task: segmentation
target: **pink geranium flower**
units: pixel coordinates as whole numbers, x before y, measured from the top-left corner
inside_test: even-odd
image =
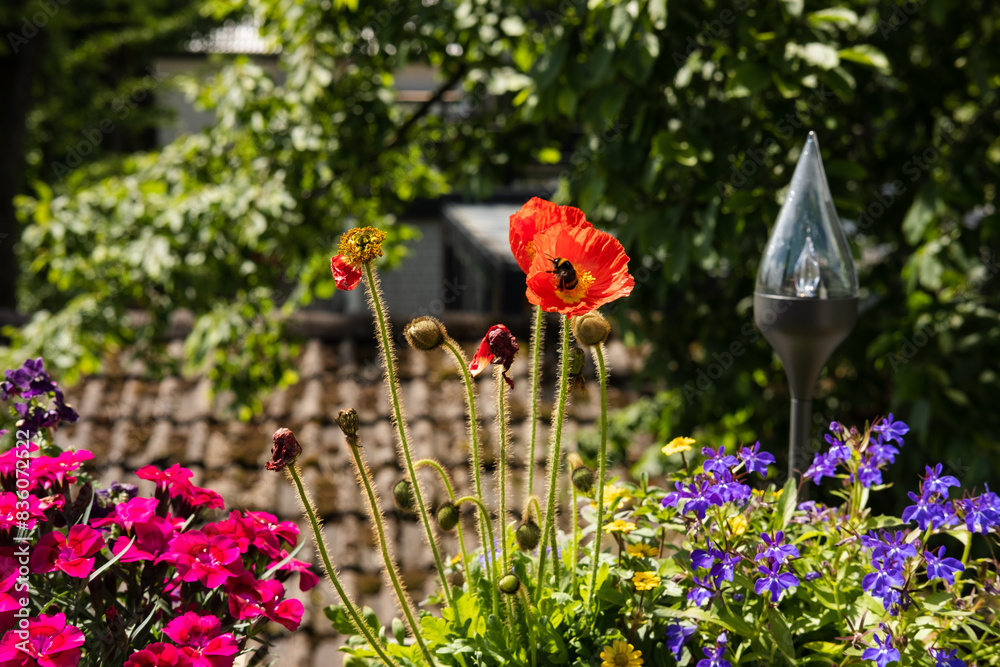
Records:
[[[8,531],[12,529],[23,528],[29,530],[34,528],[38,519],[45,520],[43,511],[40,506],[39,498],[29,494],[23,502],[28,504],[27,510],[18,506],[18,498],[16,493],[12,492],[0,493],[0,531]],[[18,518],[19,513],[28,512],[28,519]]]
[[[146,523],[154,518],[158,503],[155,498],[148,498],[136,497],[125,502],[117,504],[109,515],[101,519],[92,520],[91,524],[96,527],[112,524],[121,526],[127,532],[131,533],[136,524]]]
[[[239,548],[233,540],[223,535],[209,536],[199,530],[192,530],[175,536],[169,544],[169,551],[163,558],[174,564],[182,581],[190,582],[199,581],[209,588],[216,588],[222,585],[228,577],[237,575],[244,569]]]
[[[85,640],[83,633],[77,627],[67,624],[66,616],[62,612],[54,615],[28,618],[27,639],[23,638],[19,631],[9,630],[0,641],[0,667],[76,667],[81,659],[81,648]]]
[[[123,667],[189,667],[193,664],[191,658],[180,649],[172,644],[161,643],[148,644],[144,649],[134,652],[125,663]]]
[[[40,456],[31,463],[31,476],[43,487],[61,486],[64,482],[75,483],[78,479],[72,475],[84,462],[94,458],[93,452],[82,450],[84,451],[63,451],[58,457],[50,457]]]
[[[232,667],[238,647],[232,633],[220,634],[221,621],[214,615],[201,616],[194,612],[188,612],[172,621],[164,628],[164,633],[179,645],[181,652],[190,658],[194,666],[201,667]]]
[[[19,578],[19,564],[14,555],[14,547],[2,547],[0,551],[0,612],[15,611],[22,607],[22,601],[27,602],[27,591],[12,591]]]
[[[43,536],[33,550],[31,556],[31,565],[35,572],[42,573],[59,570],[73,577],[86,578],[93,569],[95,561],[94,555],[104,547],[104,540],[101,533],[86,525],[75,525],[70,528],[67,534],[57,531],[50,532]]]

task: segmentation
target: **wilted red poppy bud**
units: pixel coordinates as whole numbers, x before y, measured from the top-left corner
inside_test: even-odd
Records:
[[[474,356],[469,368],[470,373],[474,376],[478,375],[490,364],[503,364],[503,376],[509,387],[513,388],[513,382],[506,374],[512,363],[515,355],[519,348],[515,338],[504,325],[500,324],[491,327]]]
[[[301,454],[302,450],[293,433],[290,429],[282,428],[276,431],[273,436],[272,455],[271,460],[266,463],[266,469],[277,471],[283,470],[285,466],[291,463]]]

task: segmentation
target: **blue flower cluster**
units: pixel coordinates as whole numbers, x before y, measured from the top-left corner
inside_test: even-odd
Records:
[[[961,485],[955,477],[948,475],[941,475],[943,465],[938,463],[933,469],[925,465],[925,476],[922,481],[920,496],[910,491],[907,496],[916,504],[906,507],[901,517],[904,522],[914,521],[923,530],[948,527],[958,523],[960,517],[964,519],[968,532],[985,534],[1000,524],[1000,498],[986,486],[986,491],[977,497],[949,500],[949,487]]]
[[[803,477],[817,484],[825,477],[834,477],[841,467],[845,468],[852,483],[857,480],[866,488],[882,484],[882,470],[894,461],[904,443],[902,436],[909,432],[909,427],[901,421],[895,421],[891,412],[888,417],[872,427],[873,438],[863,439],[855,429],[848,429],[836,422],[832,422],[829,427],[831,433],[824,436],[830,447],[827,451],[817,453]]]
[[[703,465],[703,473],[695,476],[690,484],[684,485],[681,481],[675,484],[675,490],[664,497],[661,505],[677,508],[679,503],[683,501],[683,512],[695,512],[700,520],[704,520],[706,511],[710,507],[723,505],[729,502],[746,502],[751,496],[751,488],[742,482],[748,472],[755,472],[766,477],[768,465],[774,463],[775,459],[770,453],[760,451],[760,444],[758,441],[752,448],[742,447],[736,456],[726,454],[724,445],[715,450],[705,447],[701,452],[707,457]]]
[[[5,371],[5,380],[0,383],[0,400],[6,401],[15,398],[12,407],[14,414],[18,416],[17,428],[35,434],[46,428],[55,428],[62,422],[76,422],[80,417],[73,408],[66,403],[62,392],[44,369],[43,358],[27,359],[20,369]],[[55,402],[50,407],[50,401]]]
[[[765,590],[771,592],[771,603],[777,603],[783,591],[799,584],[798,578],[790,572],[782,572],[782,566],[786,559],[798,558],[800,554],[795,546],[782,543],[785,535],[781,530],[773,534],[761,533],[761,538],[766,546],[755,555],[754,562],[766,561],[763,565],[758,566],[758,570],[763,577],[755,581],[755,592],[761,596]]]

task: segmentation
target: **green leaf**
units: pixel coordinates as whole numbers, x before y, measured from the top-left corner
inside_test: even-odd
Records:
[[[330,605],[324,608],[324,613],[331,622],[334,629],[340,634],[349,636],[357,634],[357,630],[346,611],[342,605]]]
[[[906,241],[911,245],[916,245],[924,236],[928,226],[933,219],[938,195],[936,186],[928,185],[921,188],[903,220],[902,227]]]
[[[850,9],[833,7],[810,13],[807,17],[807,21],[812,25],[817,26],[827,23],[834,23],[841,27],[856,25],[858,21],[858,15]]]
[[[772,85],[771,73],[769,68],[753,64],[745,64],[735,69],[732,76],[727,83],[727,90],[729,97],[734,98],[753,96]]]
[[[780,522],[777,526],[777,530],[784,530],[788,524],[797,506],[797,485],[794,476],[790,476],[783,488],[781,496],[778,501],[774,517]]]
[[[887,57],[879,48],[866,44],[861,44],[847,48],[838,51],[840,58],[855,62],[877,69],[881,74],[890,74],[892,70]]]
[[[804,0],[782,0],[782,3],[789,14],[794,17],[797,17],[801,15],[804,7]]]
[[[769,628],[774,639],[777,647],[784,657],[788,660],[789,664],[795,665],[795,652],[790,630],[784,617],[779,610],[773,607],[768,607],[768,612]]]

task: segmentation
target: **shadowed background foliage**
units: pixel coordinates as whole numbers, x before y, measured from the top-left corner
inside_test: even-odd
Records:
[[[389,230],[395,262],[411,232],[396,220],[414,201],[450,196],[477,201],[516,185],[582,208],[595,223],[614,232],[630,251],[638,288],[611,310],[626,341],[651,344],[647,399],[615,417],[615,441],[623,452],[637,430],[666,439],[689,433],[717,445],[759,440],[779,457],[786,450],[788,393],[781,367],[751,322],[756,267],[808,130],[817,131],[835,201],[854,249],[862,291],[857,329],[828,361],[814,406],[818,426],[834,419],[851,425],[890,412],[913,427],[904,454],[891,471],[899,495],[914,488],[925,464],[940,461],[970,487],[996,477],[1000,464],[999,364],[1000,224],[996,203],[1000,164],[1000,6],[988,0],[961,3],[781,1],[614,2],[404,1],[381,3],[276,0],[165,2],[117,14],[111,3],[65,4],[39,35],[2,57],[25,68],[24,48],[40,50],[27,82],[26,112],[2,129],[24,137],[14,186],[20,223],[5,218],[4,230],[19,237],[19,309],[33,319],[10,335],[9,366],[39,353],[66,378],[97,370],[106,351],[127,347],[169,371],[162,344],[171,313],[188,308],[196,319],[185,345],[188,371],[208,371],[219,389],[230,389],[244,419],[259,409],[261,392],[293,380],[294,342],[285,335],[287,314],[334,291],[327,266],[339,234],[351,225],[374,224]],[[187,80],[184,87],[218,118],[212,127],[153,151],[130,153],[144,126],[138,117],[70,174],[57,178],[55,165],[84,128],[98,127],[118,89],[165,49],[180,49],[191,30],[250,14],[267,40],[280,47],[280,79],[247,59],[237,59],[209,80]],[[464,90],[464,99],[442,110],[437,97],[421,105],[398,105],[394,74],[414,62],[436,67],[442,89]],[[13,8],[0,16],[15,31],[28,10]],[[665,462],[650,455],[637,468],[656,473]],[[128,314],[137,310],[149,313],[141,327]],[[98,24],[103,47],[93,52]],[[127,72],[108,69],[124,59]]]

